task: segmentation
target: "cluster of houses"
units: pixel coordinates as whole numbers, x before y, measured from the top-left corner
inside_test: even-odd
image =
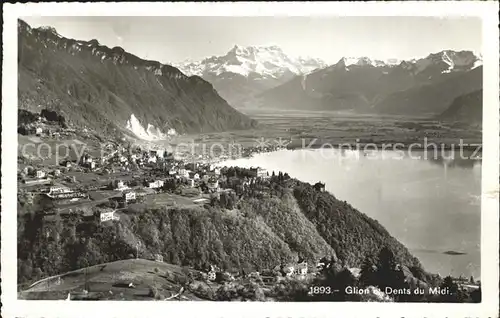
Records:
[[[75,165],[74,169],[78,170],[78,166],[89,170],[104,173],[102,174],[116,172],[116,169],[129,171],[132,166],[139,168],[144,168],[146,167],[155,171],[161,171],[160,175],[170,178],[181,179],[190,187],[197,187],[204,185],[208,192],[218,192],[220,188],[219,182],[224,180],[219,167],[209,163],[197,162],[185,163],[181,160],[175,160],[173,155],[164,150],[142,150],[138,148],[132,151],[121,146],[113,150],[111,146],[109,155],[101,157],[100,159],[94,158],[89,153],[84,153],[76,163],[66,159],[59,163],[62,168],[56,169],[52,172],[53,177],[57,177],[61,176],[61,169],[65,168],[70,169]],[[163,187],[165,182],[165,178],[150,179],[144,186],[151,189],[159,189]],[[266,170],[259,168],[252,168],[250,170],[254,178],[268,178],[269,174]],[[39,179],[45,179],[48,175],[47,171],[41,169],[34,171],[34,178]],[[122,187],[118,186],[118,190],[127,190],[126,186]]]
[[[111,183],[109,189],[122,192],[120,196],[112,199],[125,204],[136,201],[146,194],[152,194],[169,189],[174,191],[179,186],[199,189],[206,194],[218,196],[223,192],[235,191],[231,189],[222,189],[223,185],[231,181],[229,176],[225,174],[221,168],[210,162],[186,162],[174,158],[171,154],[161,150],[142,150],[138,148],[133,151],[122,146],[111,146],[109,150],[110,155],[99,158],[93,158],[89,153],[84,153],[77,161],[65,160],[59,162],[59,166],[50,168],[41,168],[25,167],[19,174],[19,179],[26,183],[47,184],[50,188],[43,191],[49,198],[60,201],[67,199],[74,201],[80,198],[88,198],[87,191],[103,187],[98,185],[73,187],[74,189],[54,185],[54,178],[62,177],[66,172],[71,171],[86,173],[90,171],[102,174],[106,171],[115,171],[115,168],[121,169],[126,168],[144,168],[134,170],[139,172],[134,176],[135,182],[127,184],[125,180],[116,180]],[[252,180],[270,178],[269,174],[265,169],[257,168],[251,168],[247,171],[250,175],[244,178],[243,185],[251,185]],[[103,222],[115,219],[110,211],[105,211],[101,218]],[[76,177],[69,175],[60,180],[76,183]],[[194,204],[205,204],[209,200],[205,198],[193,200]],[[25,177],[29,176],[31,180],[26,181]]]
[[[249,157],[257,153],[262,153],[275,151],[279,150],[286,149],[286,145],[290,143],[292,141],[283,141],[283,145],[275,144],[270,143],[262,147],[249,147],[242,150],[242,156],[245,157]]]
[[[210,281],[215,281],[217,276],[217,273],[222,271],[219,269],[221,268],[217,268],[219,267],[213,265],[209,265],[209,267],[207,271],[207,279]]]
[[[18,133],[25,135],[34,135],[38,137],[51,137],[55,138],[72,136],[75,132],[75,129],[57,127],[57,125],[52,125],[48,122],[43,117],[39,117],[39,119],[37,122],[29,124],[20,125],[18,129]]]
[[[304,278],[308,273],[308,266],[307,261],[301,260],[297,263],[292,263],[279,265],[274,268],[272,272],[279,273],[284,277],[294,278]],[[221,269],[214,265],[209,265],[202,270],[206,279],[210,281],[216,281],[219,276],[221,280],[227,281],[235,280],[235,276],[227,272],[222,271]],[[254,279],[260,279],[264,282],[269,280],[273,281],[275,277],[265,275],[263,276],[257,271],[251,272],[242,276],[247,278]]]
[[[101,159],[103,164],[110,163],[114,163],[122,166],[135,165],[139,167],[143,167],[149,165],[153,165],[158,164],[162,165],[168,162],[173,160],[172,154],[164,150],[142,150],[139,148],[132,150],[130,147],[126,148],[120,145],[117,149],[107,156]]]
[[[214,189],[218,189],[218,180],[221,175],[221,169],[212,164],[190,163],[183,164],[182,162],[176,162],[173,166],[168,169],[168,175],[174,177],[178,179],[181,178],[186,179],[189,185],[194,186],[198,185],[202,182],[206,183],[209,188]]]
[[[21,178],[28,178],[30,177],[36,179],[46,179],[51,176],[55,177],[59,177],[61,174],[61,170],[59,169],[54,169],[50,171],[48,171],[48,169],[39,168],[35,168],[30,166],[26,166],[21,170],[19,174]]]
[[[275,271],[279,271],[282,275],[287,277],[298,276],[303,276],[307,274],[308,274],[308,264],[305,260],[301,259],[298,259],[300,260],[296,263],[281,264],[275,268]]]
[[[157,177],[149,177],[144,179],[142,185],[146,188],[157,190],[162,189],[165,185],[166,182],[173,182],[171,181],[181,182],[191,188],[199,187],[203,185],[207,187],[207,192],[218,192],[220,189],[220,179],[224,177],[221,175],[220,168],[210,165],[189,164],[183,165],[176,163],[176,165],[163,172],[156,173]],[[123,191],[129,190],[129,187],[122,181],[118,181],[114,189],[116,190]]]

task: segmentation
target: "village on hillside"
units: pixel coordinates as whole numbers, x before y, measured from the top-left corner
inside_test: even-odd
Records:
[[[156,208],[204,208],[216,205],[230,212],[234,210],[245,193],[251,192],[254,197],[272,195],[272,191],[259,191],[274,182],[282,182],[290,178],[286,173],[270,171],[258,167],[248,168],[224,167],[210,158],[195,155],[181,158],[165,149],[153,149],[122,143],[108,143],[105,155],[100,156],[94,151],[84,151],[80,157],[66,157],[54,163],[39,162],[28,156],[18,156],[18,215],[22,216],[29,213],[40,215],[48,222],[61,218],[70,218],[79,223],[99,223],[104,226],[127,219],[128,214]],[[247,272],[242,269],[234,271],[220,268],[214,264],[205,264],[196,271],[199,280],[218,284],[245,279],[272,285],[284,279],[304,281],[310,280],[334,262],[325,258],[312,262],[299,257],[297,261],[290,262],[277,259],[275,268],[251,270]],[[77,137],[86,137],[86,131],[78,132],[66,127],[61,127],[46,120],[38,120],[35,125],[29,126],[20,134],[24,137],[34,137],[44,142],[61,142]],[[463,289],[476,290],[479,286],[478,282],[472,282],[458,279],[454,282]],[[254,153],[278,150],[277,147],[270,146],[263,149],[247,148],[242,151],[245,156],[250,156]],[[138,248],[135,258],[143,258],[163,263],[163,255],[141,255]],[[318,182],[312,186],[315,191],[326,192],[325,183]],[[355,279],[360,276],[360,268],[347,268]],[[47,231],[47,237],[60,234]],[[219,159],[230,159],[222,154]]]
[[[246,178],[240,180],[226,168],[217,166],[213,159],[206,156],[197,156],[190,154],[189,159],[181,158],[175,153],[170,153],[165,149],[154,149],[122,143],[108,143],[105,150],[106,154],[84,150],[81,156],[66,156],[59,161],[47,163],[24,154],[18,156],[18,192],[19,200],[37,211],[56,213],[61,215],[78,214],[93,214],[97,209],[100,219],[104,222],[118,219],[119,212],[131,204],[153,206],[170,206],[185,207],[202,206],[215,197],[219,198],[221,193],[233,195],[236,183],[243,189],[257,180],[270,178],[270,174],[265,170],[257,167],[249,169]],[[45,111],[36,118],[24,121],[29,123],[20,125],[19,133],[24,137],[35,138],[39,141],[49,143],[55,148],[76,137],[84,139],[93,137],[85,131],[77,132],[66,125],[55,112]],[[242,156],[250,156],[256,152],[278,151],[279,147],[270,146],[262,149],[249,148],[243,149]],[[20,117],[26,118],[34,115],[25,111]],[[219,160],[229,159],[225,154],[220,154]]]

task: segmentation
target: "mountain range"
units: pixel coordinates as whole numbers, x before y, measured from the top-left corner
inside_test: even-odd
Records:
[[[212,85],[198,76],[187,76],[175,67],[158,62],[145,60],[127,52],[121,47],[110,48],[100,44],[97,40],[83,41],[63,37],[50,27],[33,28],[23,21],[18,19],[18,70],[19,109],[38,112],[42,109],[49,109],[57,112],[66,119],[67,123],[78,128],[87,128],[100,132],[120,134],[126,134],[145,139],[155,139],[162,138],[171,133],[203,132],[242,129],[255,126],[256,122],[231,107],[217,92]]]
[[[251,97],[242,102],[240,107],[316,110],[340,110],[361,113],[370,113],[404,115],[433,115],[440,114],[448,108],[455,98],[482,89],[482,62],[480,57],[469,51],[458,52],[447,50],[416,60],[402,61],[398,64],[390,64],[365,58],[342,58],[335,64],[295,78],[281,85]]]
[[[169,134],[245,129],[257,126],[256,122],[240,112],[249,108],[348,111],[359,113],[439,117],[445,120],[470,120],[470,116],[449,116],[446,112],[457,98],[460,105],[461,97],[482,90],[482,59],[472,52],[447,50],[431,54],[423,58],[405,61],[395,60],[382,61],[363,57],[343,57],[335,64],[327,66],[325,62],[316,58],[295,58],[286,54],[277,46],[235,46],[223,56],[212,56],[196,62],[190,61],[173,66],[142,59],[118,47],[110,48],[100,44],[97,40],[83,41],[66,38],[50,27],[32,28],[20,19],[18,23],[19,46],[18,69],[19,108],[35,112],[45,109],[56,111],[71,125],[111,134],[126,134],[145,139],[165,138]]]
[[[199,61],[187,61],[175,65],[186,74],[199,76],[212,83],[217,91],[232,105],[236,105],[244,98],[260,93],[284,83],[298,75],[302,75],[326,66],[325,62],[320,59],[308,57],[292,57],[283,52],[278,46],[240,46],[236,45],[224,55],[208,57]]]
[[[475,124],[480,124],[482,121],[482,89],[468,94],[463,95],[455,98],[448,109],[438,116],[438,119],[447,120],[457,121],[468,122]]]

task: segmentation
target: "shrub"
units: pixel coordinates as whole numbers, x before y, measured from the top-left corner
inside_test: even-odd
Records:
[[[150,286],[149,293],[149,297],[151,297],[157,300],[161,299],[161,295],[157,287],[153,286]]]
[[[270,296],[278,299],[276,300],[287,301],[304,301],[308,299],[308,287],[305,282],[292,279],[283,279],[273,287],[272,291]]]
[[[207,285],[204,283],[199,283],[195,289],[193,291],[194,294],[200,298],[210,300],[214,300],[214,293],[212,289]]]
[[[219,287],[216,291],[214,297],[215,300],[222,301],[229,301],[237,298],[238,297],[238,293],[236,289],[236,285],[232,283],[228,283],[230,284],[225,284]]]

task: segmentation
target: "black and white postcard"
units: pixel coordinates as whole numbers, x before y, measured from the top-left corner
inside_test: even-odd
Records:
[[[257,3],[65,3],[4,5],[2,132],[2,301],[6,317],[110,317],[173,315],[294,317],[339,315],[489,317],[498,315],[499,60],[497,2],[437,2]]]

